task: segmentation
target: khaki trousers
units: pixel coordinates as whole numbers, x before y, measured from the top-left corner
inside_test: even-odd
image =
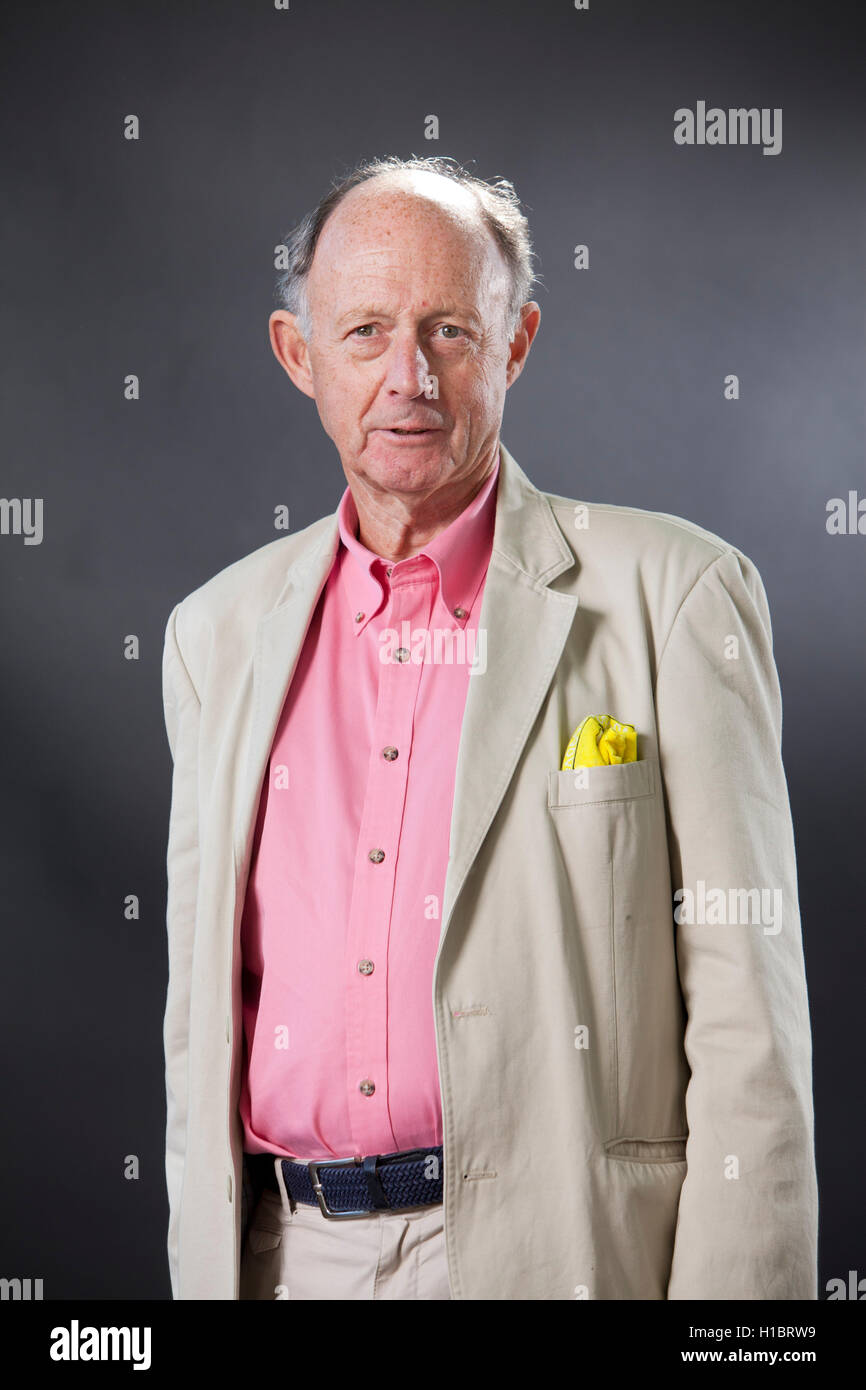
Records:
[[[240,1300],[446,1300],[451,1298],[446,1261],[443,1203],[396,1211],[375,1212],[346,1221],[326,1218],[318,1208],[295,1202],[285,1191],[279,1157],[274,1159],[279,1193],[263,1189],[251,1217],[242,1250],[239,1295]]]

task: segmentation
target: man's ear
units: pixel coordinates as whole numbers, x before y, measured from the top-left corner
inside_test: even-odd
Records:
[[[301,333],[297,317],[285,310],[277,310],[271,314],[269,321],[269,338],[275,356],[296,387],[311,398],[315,398],[313,378],[307,345]]]
[[[531,300],[522,306],[520,323],[511,341],[510,354],[506,375],[506,387],[510,387],[520,374],[522,370],[540,323],[541,311],[537,302]]]

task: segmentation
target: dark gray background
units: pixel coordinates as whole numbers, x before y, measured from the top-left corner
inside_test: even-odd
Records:
[[[558,493],[678,513],[741,547],[758,565],[770,599],[785,706],[785,755],[796,827],[814,1043],[822,1233],[820,1282],[866,1269],[863,1211],[864,745],[864,536],[828,536],[826,500],[856,487],[863,496],[864,248],[862,48],[854,4],[712,3],[533,3],[293,1],[288,14],[264,3],[113,3],[7,5],[1,94],[7,201],[2,234],[5,322],[3,496],[45,498],[42,546],[0,536],[4,677],[2,684],[5,1100],[0,1275],[43,1278],[45,1297],[166,1298],[162,1013],[166,978],[165,857],[171,771],[159,690],[163,632],[171,606],[221,568],[274,538],[273,506],[287,503],[294,531],[336,507],[345,479],[311,401],[294,391],[270,354],[265,325],[273,303],[273,248],[340,171],[370,154],[450,153],[483,175],[512,178],[528,210],[540,261],[542,326],[524,375],[509,394],[501,437],[536,485]],[[672,113],[701,99],[722,106],[783,107],[783,149],[676,147]],[[722,378],[734,371],[742,383],[739,403],[723,400]],[[571,268],[575,243],[590,244],[591,270]],[[141,921],[123,919],[125,894],[141,895]],[[141,401],[123,400],[123,377],[141,376]],[[141,1180],[123,1180],[123,1155],[140,1156]],[[140,635],[141,660],[123,660],[122,638]],[[128,112],[142,120],[137,144],[121,138]],[[439,142],[424,140],[424,116],[439,114]]]

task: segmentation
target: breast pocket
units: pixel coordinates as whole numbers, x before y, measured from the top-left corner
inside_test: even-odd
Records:
[[[589,806],[601,802],[629,800],[635,797],[653,796],[656,789],[656,766],[653,760],[639,760],[635,762],[549,772],[548,777],[548,806],[552,809]]]
[[[573,954],[589,1041],[588,1063],[597,1093],[596,1110],[606,1141],[625,1132],[620,1126],[633,1122],[632,1092],[639,1083],[640,1031],[647,1023],[647,1002],[660,966],[654,958],[667,909],[667,849],[659,770],[655,759],[548,773],[547,810],[554,828],[562,875],[563,919],[571,922],[574,940],[566,945]]]

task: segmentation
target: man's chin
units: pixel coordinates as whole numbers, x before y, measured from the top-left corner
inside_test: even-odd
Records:
[[[398,487],[401,483],[421,488],[435,482],[445,468],[451,471],[450,439],[446,431],[427,431],[423,439],[416,438],[410,442],[405,438],[395,437],[388,431],[376,431],[369,437],[361,460],[365,472],[373,480],[387,487]]]

